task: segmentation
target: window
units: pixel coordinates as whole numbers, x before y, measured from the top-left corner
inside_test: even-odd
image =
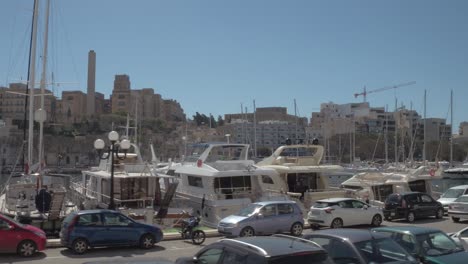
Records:
[[[353,206],[352,201],[348,200],[349,201],[342,201],[337,204],[342,208],[353,208]]]
[[[272,204],[274,205],[267,205],[262,208],[260,212],[264,217],[267,217],[276,215],[276,205]]]
[[[84,215],[80,215],[80,216],[77,223],[78,226],[93,226],[102,225],[101,215],[99,214],[86,214]]]
[[[129,219],[119,214],[106,213],[105,215],[104,213],[104,219],[105,225],[110,226],[128,226],[128,225],[133,222]]]
[[[417,195],[408,195],[406,198],[406,200],[410,203],[414,204],[415,203],[419,203],[419,200]]]
[[[278,210],[278,214],[280,215],[289,214],[293,213],[294,209],[293,209],[292,205],[288,204],[278,204],[277,206]]]
[[[197,258],[199,263],[208,264],[217,264],[222,255],[223,252],[222,249],[214,248],[210,249],[209,249],[201,253]]]
[[[431,197],[430,197],[427,195],[421,195],[421,199],[423,203],[431,203],[433,202]]]
[[[125,99],[125,95],[119,94],[118,97],[118,99]]]
[[[274,184],[274,183],[270,176],[264,175],[262,175],[262,182],[268,184]]]
[[[9,223],[5,221],[2,219],[0,219],[0,230],[8,230],[9,228]]]
[[[243,255],[230,251],[225,251],[223,258],[223,263],[238,264],[244,264],[246,259],[247,255]]]
[[[191,186],[203,188],[202,178],[201,177],[189,176],[188,177],[188,182],[189,186]]]
[[[353,206],[353,208],[359,208],[357,209],[362,208],[364,207],[364,203],[361,202],[356,200],[352,200],[354,201],[351,201]]]

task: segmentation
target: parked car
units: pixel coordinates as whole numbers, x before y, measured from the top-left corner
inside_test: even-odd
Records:
[[[461,246],[466,250],[464,251],[468,251],[468,227],[466,227],[461,230],[457,232],[447,234],[459,245]]]
[[[463,195],[459,197],[455,200],[455,201],[450,204],[449,203],[448,215],[452,220],[454,222],[459,222],[460,219],[468,219],[468,195]]]
[[[380,226],[383,218],[383,214],[381,209],[358,200],[350,198],[332,198],[315,201],[315,204],[311,207],[307,217],[307,221],[313,229],[317,229],[320,226],[328,226],[332,228],[339,228],[345,226],[368,224],[375,226]]]
[[[135,246],[139,246],[146,249],[154,246],[154,244],[162,240],[163,234],[161,230],[157,227],[137,222],[119,212],[110,210],[85,210],[72,213],[65,218],[62,224],[60,235],[61,239],[61,244],[66,247],[73,250],[76,254],[84,254],[90,247],[113,246],[121,246],[126,245]]]
[[[416,218],[424,217],[433,216],[438,219],[443,217],[444,213],[442,204],[434,199],[429,195],[425,193],[417,192],[409,192],[405,193],[394,193],[388,196],[385,202],[385,206],[383,211],[385,220],[389,221],[395,219],[399,219],[403,218],[410,222],[414,222]]]
[[[444,208],[444,210],[447,214],[449,208],[449,204],[453,202],[459,197],[463,195],[467,195],[468,193],[468,185],[461,185],[453,187],[452,187],[445,191],[437,201],[441,202]]]
[[[221,264],[225,263],[234,264],[284,264],[288,263],[301,264],[333,264],[326,251],[315,243],[307,240],[296,237],[284,235],[274,235],[272,236],[246,237],[231,239],[223,239],[206,246],[192,257],[184,257],[176,260],[176,264],[200,263],[207,264]]]
[[[29,225],[24,225],[16,221],[5,215],[0,214],[0,253],[16,253],[22,256],[27,257],[34,255],[37,251],[41,251],[45,250],[47,241],[45,232],[39,228]]]
[[[228,216],[220,221],[217,228],[219,233],[231,237],[239,236],[242,237],[246,236],[263,235],[278,233],[288,232],[292,235],[297,236],[301,235],[304,223],[303,214],[298,205],[293,201],[266,201],[253,203],[246,207],[240,210],[237,214]]]
[[[423,263],[428,264],[458,264],[467,263],[468,259],[468,253],[452,239],[446,234],[438,229],[426,227],[412,226],[394,226],[392,227],[381,227],[373,229],[372,231],[377,233],[384,234],[393,239],[404,248]]]
[[[377,233],[373,233],[368,230],[360,229],[326,229],[317,231],[303,236],[304,238],[315,242],[328,252],[331,259],[337,264],[359,264],[382,263],[415,264],[419,262],[404,249],[389,237]]]

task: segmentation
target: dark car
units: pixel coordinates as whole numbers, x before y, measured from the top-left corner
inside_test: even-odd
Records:
[[[413,222],[416,218],[433,216],[438,219],[443,218],[444,212],[443,205],[439,202],[435,200],[429,195],[425,193],[417,192],[408,192],[406,193],[396,193],[392,194],[386,199],[385,204],[383,211],[384,216],[385,220],[389,221],[393,219],[400,219],[404,218],[409,222]]]
[[[403,248],[390,238],[384,235],[361,229],[327,229],[314,232],[303,237],[318,244],[327,251],[331,259],[337,264],[365,264],[376,263],[409,264],[420,263]]]
[[[233,239],[222,239],[216,242],[206,246],[193,257],[187,258],[188,257],[176,259],[176,264],[198,263],[209,264],[220,264],[224,263],[235,264],[285,264],[289,263],[300,264],[333,264],[325,250],[311,241],[296,237],[284,235],[272,235],[274,236],[244,237]]]
[[[154,226],[136,222],[128,217],[119,212],[110,210],[82,210],[84,211],[75,212],[67,216],[62,224],[60,236],[62,245],[73,250],[76,254],[82,254],[86,252],[89,247],[114,246],[121,246],[126,245],[135,246],[139,246],[146,249],[154,246],[154,244],[162,240],[163,234],[160,228]]]
[[[383,227],[375,228],[371,231],[384,234],[393,239],[402,246],[416,258],[418,258],[422,263],[429,264],[457,264],[468,263],[468,252],[464,251],[463,247],[458,244],[446,234],[438,229],[426,227],[412,226],[395,226],[391,227]]]

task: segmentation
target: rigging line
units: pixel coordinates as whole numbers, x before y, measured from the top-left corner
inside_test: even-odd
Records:
[[[24,29],[23,37],[22,38],[21,45],[17,47],[16,51],[13,51],[13,47],[11,47],[9,54],[9,66],[6,78],[7,85],[10,82],[9,79],[11,75],[12,77],[13,71],[20,63],[21,62],[25,63],[23,62],[27,61],[27,56],[28,52],[23,51],[28,50],[27,47],[29,43],[29,39],[28,38],[31,31],[31,25],[28,23],[29,26]],[[13,40],[14,38],[12,36],[12,46],[13,44]],[[21,59],[14,60],[14,58],[19,58]]]

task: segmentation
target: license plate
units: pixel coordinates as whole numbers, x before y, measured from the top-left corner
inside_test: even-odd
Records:
[[[395,216],[395,212],[391,212],[391,216]]]
[[[320,211],[316,210],[315,210],[311,212],[313,213],[311,214],[316,215],[320,215]]]

